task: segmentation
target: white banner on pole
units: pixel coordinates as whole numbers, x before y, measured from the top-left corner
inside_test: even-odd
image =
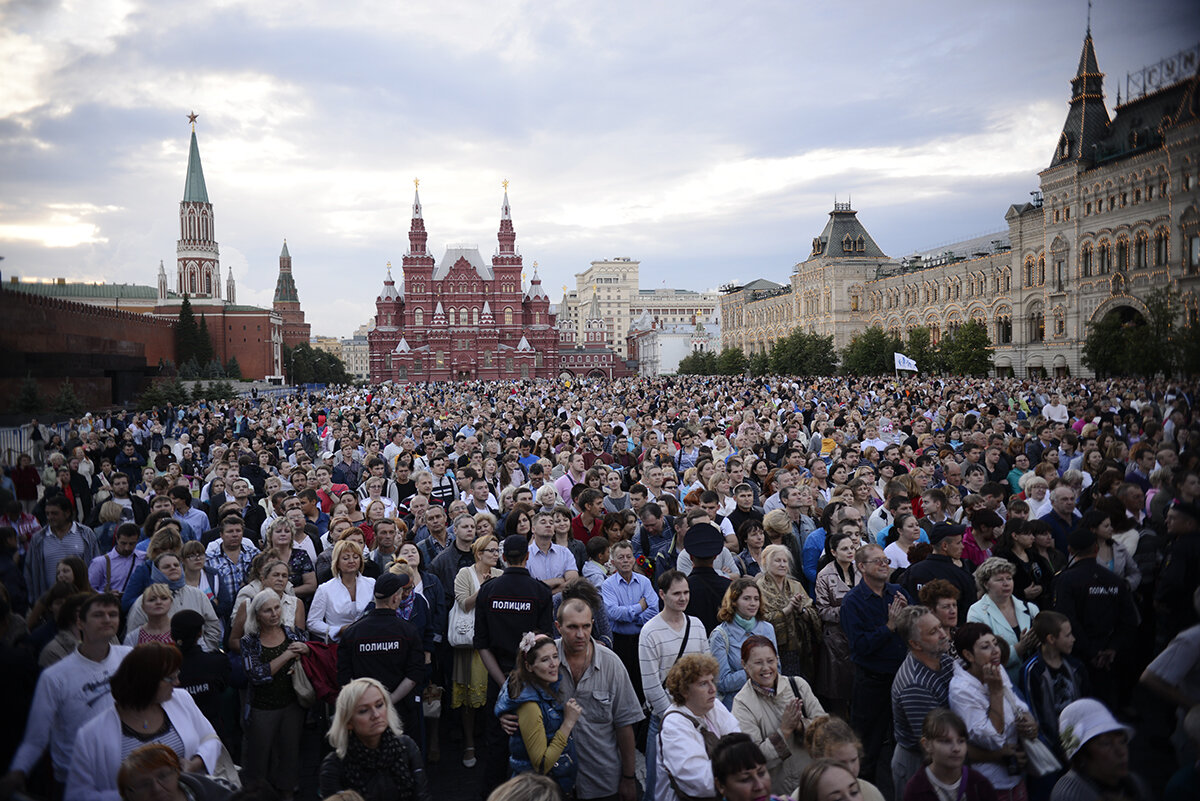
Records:
[[[894,358],[895,370],[903,370],[918,371],[917,363],[902,353],[894,352]]]

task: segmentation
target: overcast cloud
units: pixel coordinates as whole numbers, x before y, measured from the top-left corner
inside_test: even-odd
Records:
[[[190,109],[200,114],[197,131],[224,270],[234,270],[239,302],[270,305],[281,242],[287,237],[301,301],[315,334],[347,336],[371,315],[388,260],[398,266],[405,251],[414,177],[420,177],[425,220],[435,258],[449,242],[475,242],[487,258],[495,248],[503,179],[508,179],[515,228],[529,276],[534,260],[553,300],[592,260],[624,255],[640,260],[642,285],[702,289],[759,276],[783,282],[823,226],[834,197],[849,197],[878,244],[893,257],[1002,228],[1008,204],[1027,200],[1061,130],[1085,26],[1086,0],[769,2],[650,1],[591,4],[548,0],[433,3],[212,0],[200,4],[158,0],[0,0],[0,253],[5,276],[154,284],[160,259],[173,279],[178,213],[186,166]],[[1200,40],[1200,5],[1186,0],[1096,0],[1092,29],[1110,108],[1127,74]]]

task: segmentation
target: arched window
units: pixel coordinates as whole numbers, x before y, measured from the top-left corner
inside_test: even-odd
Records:
[[[472,321],[472,325],[478,325],[479,321],[479,310],[477,307],[472,309],[471,317]]]
[[[424,325],[424,314],[423,309],[417,308],[414,312],[414,325],[419,327]]]
[[[1083,277],[1090,277],[1093,269],[1093,247],[1089,244],[1085,244],[1081,250],[1080,255],[1080,259],[1081,273]]]
[[[513,325],[513,312],[510,306],[504,309],[504,325],[509,326]]]
[[[1123,237],[1118,240],[1116,250],[1116,261],[1115,266],[1118,271],[1123,272],[1127,271],[1129,266],[1129,243],[1127,238]]]
[[[1140,232],[1135,239],[1134,256],[1134,269],[1145,269],[1148,265],[1148,235],[1144,232]]]
[[[1168,259],[1168,232],[1164,229],[1159,228],[1156,232],[1155,237],[1155,257],[1154,261],[1156,267],[1165,265]]]
[[[448,325],[452,326],[456,326],[456,310],[453,308],[449,308],[447,316]]]

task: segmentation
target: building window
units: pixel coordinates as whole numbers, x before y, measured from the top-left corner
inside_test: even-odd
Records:
[[[1189,272],[1194,273],[1200,270],[1200,234],[1192,234],[1189,239],[1189,257],[1188,262]]]
[[[1044,315],[1040,310],[1030,315],[1030,341],[1035,343],[1044,341],[1045,332]]]
[[[1134,256],[1135,269],[1143,269],[1148,266],[1147,257],[1147,252],[1148,238],[1146,234],[1142,233],[1136,237]]]
[[[474,307],[471,311],[472,325],[478,325],[479,321],[479,309]]]
[[[1001,317],[997,323],[997,339],[1000,344],[1011,344],[1012,340],[1012,323],[1010,318],[1006,317]]]
[[[1111,271],[1111,252],[1109,243],[1103,241],[1098,247],[1098,273],[1102,275],[1107,274]]]
[[[1092,264],[1093,250],[1090,244],[1083,247],[1080,254],[1081,272],[1082,276],[1087,277],[1091,276],[1092,272]]]
[[[1154,261],[1156,267],[1165,265],[1168,259],[1168,235],[1167,231],[1160,229],[1155,233],[1155,257]]]
[[[417,308],[414,312],[413,322],[415,326],[420,327],[424,325],[424,316],[423,309]]]
[[[1115,266],[1118,271],[1127,271],[1128,267],[1128,240],[1124,238],[1118,239],[1116,250],[1116,262]]]
[[[435,352],[435,365],[439,368],[444,367],[445,361],[445,356],[444,352],[439,350]]]
[[[504,309],[504,325],[509,326],[513,325],[513,312],[510,306]]]

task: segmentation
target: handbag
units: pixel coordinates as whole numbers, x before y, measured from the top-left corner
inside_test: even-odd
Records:
[[[240,790],[242,786],[238,767],[234,762],[227,748],[222,742],[215,766],[209,775],[229,785],[232,790]],[[215,738],[216,734],[209,736]]]
[[[1021,746],[1025,753],[1027,759],[1026,772],[1033,777],[1043,777],[1061,771],[1063,767],[1051,748],[1039,738],[1020,738]],[[1017,709],[1018,705],[1012,690],[1005,687],[1006,700]]]
[[[443,694],[443,690],[440,686],[430,683],[426,687],[424,692],[421,697],[422,711],[425,719],[437,719],[441,717]]]
[[[1050,747],[1039,738],[1028,739],[1022,738],[1021,743],[1026,755],[1027,761],[1026,771],[1033,777],[1041,777],[1057,773],[1062,770],[1062,765]]]
[[[304,708],[309,708],[315,703],[316,693],[312,683],[299,660],[295,660],[292,665],[291,670],[292,685],[296,695],[299,705]]]
[[[473,647],[473,642],[475,619],[474,610],[469,612],[463,609],[457,599],[450,609],[447,634],[449,643],[452,647]],[[471,579],[475,587],[475,591],[478,592],[479,586],[472,567]]]

